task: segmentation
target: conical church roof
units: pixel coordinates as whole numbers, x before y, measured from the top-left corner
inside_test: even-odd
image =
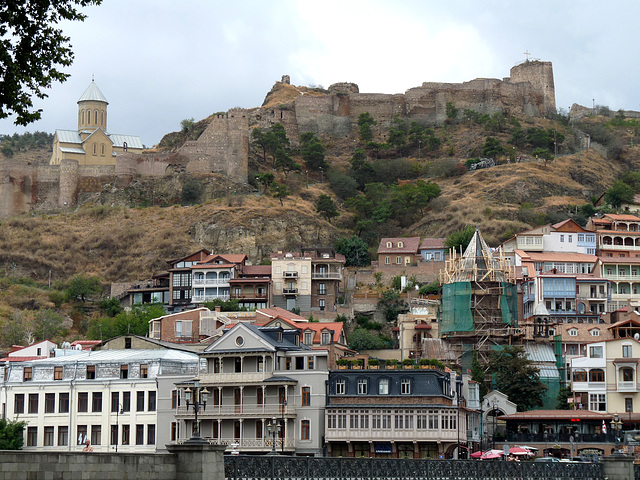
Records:
[[[476,230],[471,240],[460,261],[458,273],[459,280],[467,280],[480,281],[489,279],[490,276],[493,281],[505,281],[503,269],[498,258],[495,258],[491,250],[485,242],[479,231],[480,230]]]
[[[93,79],[88,87],[79,99],[78,103],[85,101],[96,101],[103,102],[108,104],[106,97],[102,93]]]

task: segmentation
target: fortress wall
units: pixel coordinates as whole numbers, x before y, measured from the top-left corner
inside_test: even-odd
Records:
[[[352,132],[352,125],[350,115],[350,97],[347,95],[333,95],[325,97],[300,96],[295,103],[295,110],[298,126],[299,133],[312,132],[321,138],[326,137],[344,137],[349,136]]]
[[[73,160],[62,160],[60,164],[60,178],[58,202],[59,206],[65,206],[74,205],[77,199],[78,172],[79,166],[77,161]]]
[[[528,82],[535,92],[543,94],[543,103],[542,108],[545,115],[556,113],[555,92],[552,63],[551,62],[531,61],[527,61],[511,68],[510,73],[510,81],[513,83]]]
[[[38,165],[35,170],[35,181],[37,193],[37,199],[35,207],[46,210],[56,208],[59,206],[59,194],[60,168],[56,165]]]
[[[36,203],[37,197],[37,186],[34,181],[35,174],[35,170],[33,166],[20,162],[10,161],[0,162],[0,215],[4,216],[8,216],[29,211],[32,205]]]

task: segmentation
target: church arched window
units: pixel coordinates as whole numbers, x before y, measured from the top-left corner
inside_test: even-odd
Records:
[[[91,111],[89,110],[87,110],[87,124],[90,124],[91,122]]]

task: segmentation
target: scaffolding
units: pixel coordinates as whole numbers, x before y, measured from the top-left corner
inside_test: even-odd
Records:
[[[464,253],[452,249],[443,269],[440,273],[440,281],[443,287],[442,300],[442,307],[439,318],[439,330],[441,337],[446,339],[460,361],[463,368],[468,368],[467,361],[469,350],[475,350],[481,358],[486,360],[491,349],[497,345],[513,344],[514,337],[522,337],[522,331],[518,328],[517,295],[515,268],[507,262],[501,250],[493,252],[487,245],[477,229]]]

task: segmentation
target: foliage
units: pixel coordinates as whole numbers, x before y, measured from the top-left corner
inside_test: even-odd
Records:
[[[43,132],[37,131],[33,133],[27,132],[21,134],[15,133],[12,135],[8,135],[0,134],[0,143],[2,152],[5,156],[10,157],[16,152],[26,151],[36,149],[50,148],[55,135]]]
[[[472,225],[466,225],[462,230],[454,232],[448,236],[445,242],[445,246],[459,251],[461,248],[463,252],[467,247],[473,236],[475,232],[475,227]]]
[[[399,314],[409,312],[409,305],[402,299],[401,294],[397,291],[391,290],[387,290],[382,293],[382,297],[378,302],[378,307],[383,311],[387,322],[391,322],[396,321]]]
[[[488,392],[488,388],[485,381],[485,373],[479,361],[478,355],[476,350],[474,350],[472,355],[471,370],[471,379],[475,381],[479,384],[480,396],[480,402],[485,397]]]
[[[48,293],[48,300],[54,304],[56,308],[59,308],[65,300],[67,295],[63,292],[58,290],[50,290]]]
[[[301,143],[300,152],[302,158],[306,163],[308,168],[313,170],[326,169],[327,165],[325,161],[326,150],[324,146],[314,133],[306,132],[301,135],[300,138]]]
[[[122,312],[123,310],[119,300],[115,298],[104,298],[100,303],[100,307],[103,312],[109,317],[113,317]]]
[[[40,309],[35,314],[33,324],[34,334],[41,340],[49,339],[50,340],[63,334],[63,329],[64,317],[59,313],[51,309]]]
[[[84,304],[88,296],[98,294],[102,291],[102,287],[99,278],[94,276],[87,277],[81,274],[72,278],[68,283],[65,291],[68,298],[81,300]]]
[[[359,115],[357,123],[358,123],[360,135],[360,139],[364,142],[371,142],[373,139],[373,133],[372,126],[376,125],[377,123],[373,117],[367,112],[364,112]]]
[[[605,202],[614,208],[619,208],[624,203],[632,203],[634,198],[635,193],[633,188],[621,180],[617,180],[610,188],[606,190],[604,198]]]
[[[382,329],[382,324],[371,320],[367,316],[363,315],[358,315],[356,318],[356,324],[367,330],[378,330],[378,331]]]
[[[288,189],[286,185],[281,184],[277,183],[274,183],[271,188],[273,196],[279,200],[282,207],[283,205],[283,199],[291,195],[291,193]]]
[[[165,307],[161,304],[146,304],[139,306],[134,306],[130,312],[122,312],[113,317],[105,317],[94,320],[89,329],[88,336],[92,339],[106,340],[121,335],[135,335],[146,336],[149,332],[149,321],[166,314]]]
[[[326,218],[329,223],[331,223],[331,219],[340,215],[333,200],[330,196],[325,194],[321,194],[318,199],[316,203],[316,211]]]
[[[261,184],[263,185],[264,189],[263,193],[266,194],[271,184],[274,182],[275,178],[274,174],[270,172],[265,172],[267,173],[261,173],[256,176],[257,181]]]
[[[193,204],[198,203],[203,192],[203,186],[199,180],[192,178],[188,178],[184,183],[182,189],[181,199],[184,204]]]
[[[419,290],[419,295],[440,294],[442,290],[442,286],[438,280],[435,281],[430,283],[426,285],[421,286]]]
[[[357,327],[349,336],[348,341],[349,348],[357,351],[366,350],[372,350],[390,348],[392,344],[391,340],[387,337],[373,333],[361,327]]]
[[[25,312],[16,311],[11,314],[9,319],[5,320],[0,331],[0,339],[2,340],[2,344],[6,346],[21,345],[27,340],[27,324],[28,320]]]
[[[337,169],[331,169],[328,174],[328,178],[332,189],[335,194],[342,199],[352,198],[358,194],[358,183],[354,178],[341,170]]]
[[[0,420],[0,450],[18,450],[22,449],[23,443],[23,432],[26,422],[22,421],[16,421],[8,420],[3,417]]]
[[[401,289],[401,285],[402,281],[401,276],[397,275],[397,276],[392,277],[390,286],[393,290],[400,291]]]
[[[408,131],[408,127],[405,120],[401,118],[399,114],[395,114],[391,122],[388,132],[388,143],[397,149],[401,152],[403,152],[406,145],[407,135]]]
[[[541,158],[545,160],[551,160],[553,157],[553,155],[548,148],[537,148],[532,151],[532,155],[533,155],[537,158]]]
[[[455,123],[458,117],[459,111],[452,102],[447,102],[445,107],[446,117],[447,117],[446,122],[449,123]]]
[[[290,142],[286,134],[286,130],[282,124],[275,124],[268,130],[263,130],[256,128],[252,131],[252,139],[263,149],[263,159],[266,163],[267,154],[271,155],[273,160],[273,169],[277,168],[278,155],[281,163],[287,163],[285,157],[289,157]]]
[[[527,129],[526,138],[526,142],[533,148],[545,148],[551,151],[555,151],[555,141],[559,146],[564,140],[564,135],[556,130],[552,129],[546,129],[535,127]]]
[[[69,37],[65,36],[61,28],[57,28],[59,23],[65,21],[82,21],[87,17],[77,9],[89,5],[99,5],[102,0],[42,0],[30,2],[4,2],[0,8],[0,38],[2,55],[0,61],[0,119],[16,113],[16,125],[26,125],[41,118],[41,110],[33,109],[33,97],[40,99],[47,97],[45,90],[50,88],[53,82],[65,82],[69,75],[59,67],[69,67],[74,59]]]
[[[247,309],[244,307],[239,307],[239,299],[231,299],[227,300],[217,299],[213,299],[213,300],[202,303],[204,304],[202,305],[212,311],[219,306],[222,312],[227,312],[244,311]]]
[[[188,119],[183,119],[180,124],[181,128],[181,131],[185,133],[189,131],[195,124],[194,118],[190,118]]]
[[[341,238],[336,241],[335,246],[336,252],[345,256],[346,260],[346,266],[367,266],[370,262],[370,258],[367,244],[359,237],[355,235],[349,238]]]
[[[500,143],[498,139],[489,136],[485,138],[485,143],[482,150],[482,154],[488,157],[495,159],[499,155],[504,155],[504,148]]]
[[[568,401],[573,395],[572,391],[570,386],[564,386],[560,388],[557,399],[556,409],[563,410],[568,410],[573,409],[571,405]]]
[[[519,411],[526,411],[543,404],[543,396],[547,389],[546,385],[539,380],[539,369],[526,356],[522,346],[505,346],[502,350],[491,352],[490,371],[493,376],[494,388],[507,395],[511,401],[517,405]]]

